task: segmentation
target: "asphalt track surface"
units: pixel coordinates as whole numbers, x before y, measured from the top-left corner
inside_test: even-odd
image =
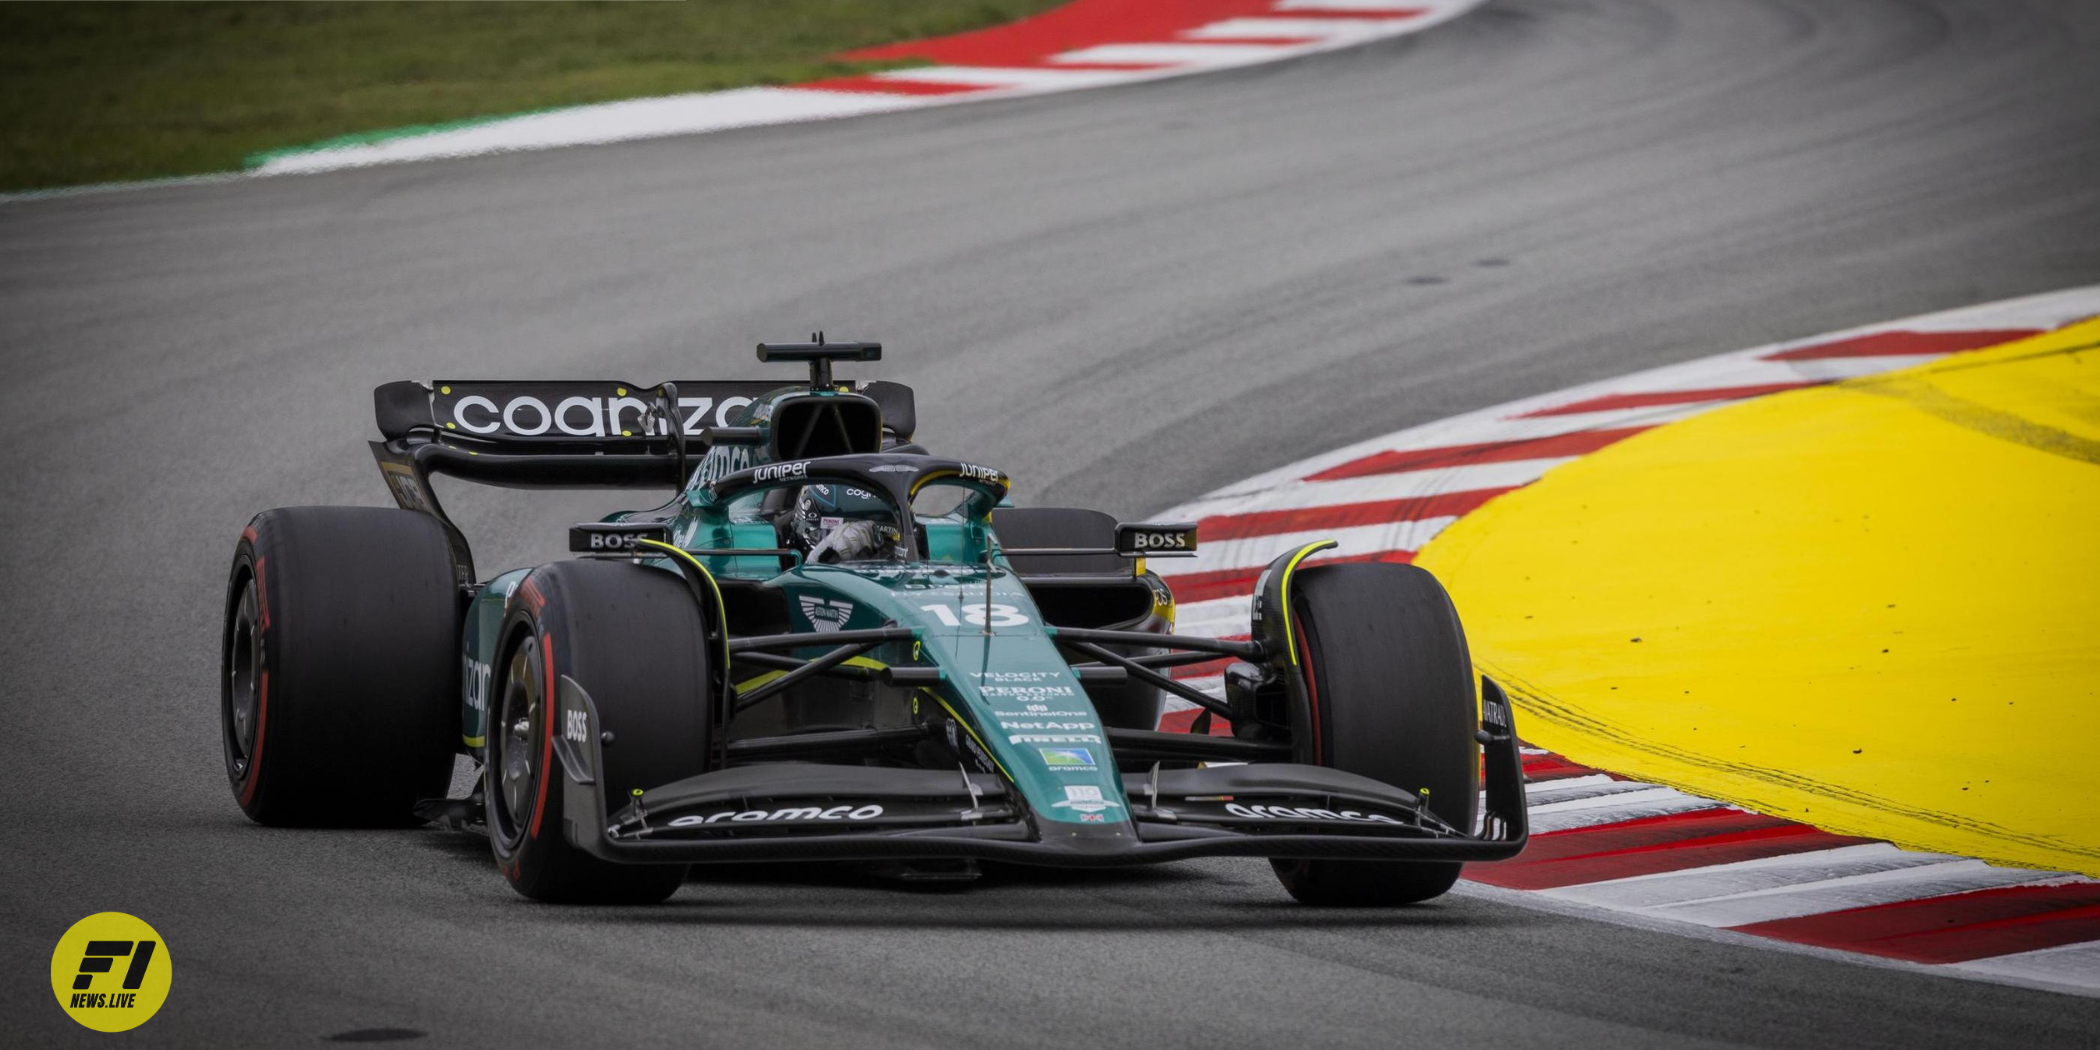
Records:
[[[610,1041],[748,1046],[2039,1046],[2072,1044],[2100,1029],[2100,1002],[1637,929],[1466,894],[1392,912],[1320,912],[1293,906],[1260,862],[1188,863],[1118,875],[1004,874],[959,894],[903,890],[838,869],[734,871],[698,879],[659,909],[586,910],[530,905],[504,888],[479,840],[436,832],[292,832],[250,826],[228,797],[216,735],[218,621],[226,561],[248,515],[269,505],[382,502],[366,391],[384,379],[439,376],[679,378],[760,375],[749,344],[808,332],[887,339],[893,359],[871,373],[915,383],[930,444],[1010,469],[1026,503],[1086,503],[1134,515],[1326,448],[1475,407],[1656,364],[1930,310],[2100,281],[2100,5],[2036,0],[1501,0],[1425,35],[1310,60],[1115,90],[589,149],[0,205],[0,426],[5,428],[4,743],[0,743],[0,1009],[16,1045],[96,1041],[53,1008],[43,978],[57,935],[87,912],[127,910],[158,926],[175,961],[174,997],[130,1042],[298,1045],[351,1029],[402,1027],[460,1046]],[[500,495],[461,503],[485,567],[558,554],[562,526],[621,497]]]

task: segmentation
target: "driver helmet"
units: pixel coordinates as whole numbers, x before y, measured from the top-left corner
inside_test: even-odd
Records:
[[[790,523],[791,538],[811,563],[897,559],[904,556],[897,512],[887,500],[865,489],[841,484],[813,484],[801,488]]]

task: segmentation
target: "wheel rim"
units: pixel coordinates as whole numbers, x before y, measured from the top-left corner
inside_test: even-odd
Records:
[[[259,624],[259,603],[252,575],[243,584],[240,598],[233,613],[225,662],[226,682],[223,713],[224,745],[230,774],[237,783],[247,776],[254,751],[260,716],[260,677],[263,661]]]
[[[520,842],[536,808],[541,767],[534,745],[546,709],[543,683],[537,671],[542,657],[537,640],[529,637],[514,652],[508,666],[497,722],[492,726],[490,736],[497,752],[490,766],[499,781],[490,803],[495,818],[492,829],[508,845]]]

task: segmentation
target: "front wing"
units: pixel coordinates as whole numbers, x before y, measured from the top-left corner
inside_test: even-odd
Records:
[[[1400,788],[1336,770],[1288,763],[1259,763],[1152,772],[1126,777],[1126,799],[1100,802],[1101,824],[1036,821],[1012,787],[996,776],[953,771],[788,763],[735,766],[642,791],[616,809],[609,805],[594,772],[603,768],[596,703],[566,675],[559,684],[556,751],[563,769],[565,834],[578,848],[611,862],[650,864],[795,861],[978,859],[1058,867],[1117,867],[1212,856],[1409,861],[1493,861],[1517,856],[1528,840],[1521,761],[1507,697],[1492,680],[1483,679],[1484,802],[1479,831],[1448,827]]]

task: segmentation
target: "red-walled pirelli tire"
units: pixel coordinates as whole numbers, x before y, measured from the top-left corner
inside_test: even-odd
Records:
[[[615,809],[636,790],[656,787],[707,771],[712,707],[701,611],[683,579],[674,573],[626,562],[574,561],[543,565],[522,581],[511,597],[492,693],[484,782],[490,840],[498,867],[520,895],[546,902],[629,904],[655,903],[673,895],[685,878],[686,865],[625,865],[598,859],[572,845],[564,835],[562,768],[552,749],[550,714],[560,676],[572,677],[591,696],[611,743],[603,746],[599,788]],[[597,832],[595,815],[585,825]]]
[[[1427,788],[1430,811],[1458,829],[1472,832],[1479,787],[1478,715],[1469,652],[1456,610],[1441,584],[1428,572],[1412,565],[1373,563],[1307,567],[1290,580],[1291,628],[1305,674],[1305,709],[1294,713],[1299,761],[1340,769],[1415,791]],[[1301,902],[1322,905],[1369,906],[1415,903],[1446,893],[1460,876],[1461,863],[1322,860],[1279,860],[1272,863],[1285,888]]]
[[[258,823],[275,826],[396,827],[420,823],[410,812],[417,800],[446,794],[458,740],[460,599],[444,529],[434,518],[402,510],[352,507],[302,507],[267,511],[253,519],[237,545],[228,585],[222,652],[222,745],[232,791],[243,811]]]

